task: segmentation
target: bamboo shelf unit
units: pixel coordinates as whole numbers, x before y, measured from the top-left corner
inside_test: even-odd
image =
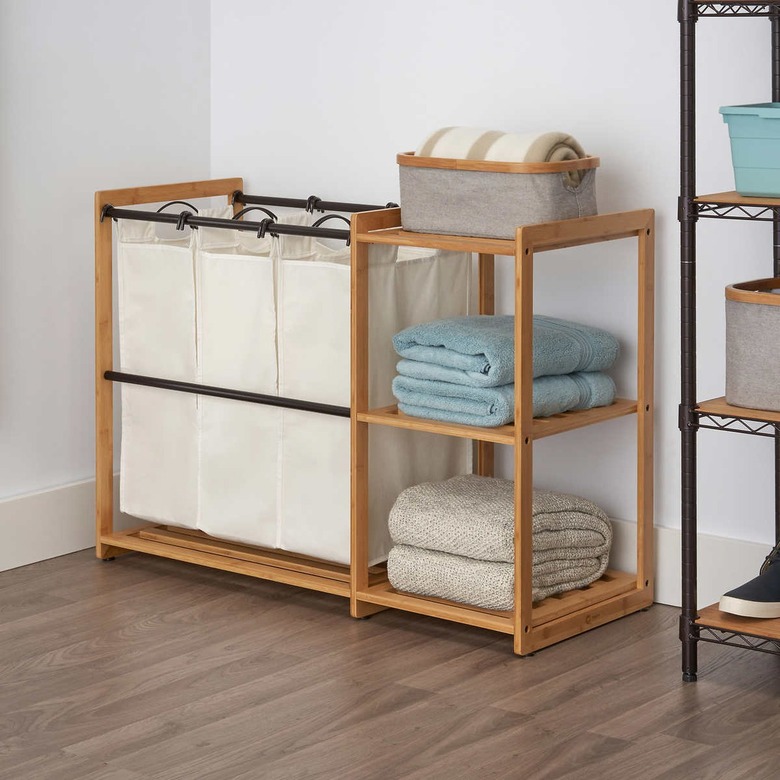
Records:
[[[723,397],[702,401],[696,399],[696,230],[699,219],[722,219],[773,223],[773,276],[780,276],[780,199],[772,197],[745,197],[733,191],[696,195],[696,101],[695,94],[696,64],[695,57],[697,20],[705,18],[765,17],[770,19],[771,76],[771,101],[780,102],[780,0],[757,2],[678,0],[678,20],[680,25],[681,141],[679,217],[680,223],[681,328],[682,372],[679,426],[681,432],[682,534],[682,608],[680,618],[680,635],[682,646],[682,675],[684,682],[696,681],[698,671],[698,641],[780,654],[780,619],[755,620],[720,612],[717,603],[700,609],[697,602],[697,442],[699,429],[728,431],[773,438],[775,443],[775,502],[774,535],[780,541],[780,413],[732,406]]]
[[[514,636],[514,653],[524,655],[651,605],[653,598],[653,368],[654,212],[649,209],[518,227],[515,241],[405,232],[400,226],[400,209],[389,209],[354,215],[352,221],[352,573],[351,615],[361,618],[388,607],[499,631]],[[514,424],[491,429],[450,424],[406,416],[394,407],[368,408],[369,349],[368,258],[370,244],[390,244],[479,253],[479,312],[494,314],[495,254],[514,257],[516,281],[515,294],[516,394]],[[471,439],[477,442],[476,473],[493,476],[494,443],[514,445],[515,519],[515,595],[513,611],[501,612],[395,591],[386,578],[372,582],[368,564],[368,432],[374,424]],[[637,400],[618,399],[610,407],[565,413],[542,419],[532,419],[532,367],[531,363],[534,257],[539,252],[625,238],[637,239]],[[531,604],[533,442],[537,439],[631,414],[636,415],[637,493],[636,573],[610,571],[592,585]]]
[[[115,530],[113,492],[114,470],[114,432],[113,387],[110,375],[113,370],[113,270],[112,219],[104,217],[103,209],[109,205],[116,207],[226,196],[236,214],[245,204],[232,197],[244,187],[241,177],[215,180],[101,191],[95,194],[95,319],[96,346],[95,357],[96,419],[96,556],[107,560],[128,552],[134,551],[334,594],[346,598],[350,596],[350,567],[284,551],[228,542],[197,531],[151,523],[127,530]],[[370,576],[372,583],[380,579],[379,570],[373,568]]]

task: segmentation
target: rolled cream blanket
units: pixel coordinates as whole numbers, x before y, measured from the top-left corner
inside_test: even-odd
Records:
[[[477,128],[459,127],[446,127],[435,131],[422,142],[415,152],[416,156],[507,162],[554,162],[578,159],[587,156],[579,142],[572,136],[563,132],[513,133]],[[578,171],[570,171],[568,175],[571,186],[577,186],[580,182],[582,173]]]

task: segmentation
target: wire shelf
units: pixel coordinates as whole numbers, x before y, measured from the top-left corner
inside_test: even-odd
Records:
[[[752,420],[739,417],[726,417],[704,413],[698,413],[699,422],[697,427],[714,430],[720,430],[766,437],[774,437],[776,433],[780,433],[780,423]]]
[[[760,637],[733,631],[718,629],[704,625],[700,625],[698,639],[701,641],[771,654],[780,655],[780,641],[772,638]]]
[[[780,206],[762,204],[752,205],[706,202],[695,202],[696,215],[700,218],[710,218],[753,221],[770,221],[780,217]]]
[[[773,2],[697,2],[692,6],[696,17],[769,17],[780,7],[780,2]]]

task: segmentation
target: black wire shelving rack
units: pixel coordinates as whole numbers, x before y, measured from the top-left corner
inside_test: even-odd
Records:
[[[716,604],[699,610],[697,602],[697,434],[701,428],[774,438],[775,444],[775,537],[780,540],[780,413],[740,408],[728,405],[723,397],[698,403],[696,395],[696,229],[699,219],[709,218],[754,221],[771,221],[773,225],[773,276],[780,276],[780,198],[745,198],[733,192],[696,196],[696,117],[695,94],[696,68],[695,57],[697,20],[709,17],[767,17],[771,26],[771,101],[780,103],[780,0],[761,2],[711,2],[704,0],[678,0],[678,19],[680,26],[680,195],[679,202],[681,293],[681,401],[679,412],[682,452],[682,607],[680,619],[683,681],[697,680],[697,653],[699,641],[780,655],[780,620],[754,620],[720,613]]]

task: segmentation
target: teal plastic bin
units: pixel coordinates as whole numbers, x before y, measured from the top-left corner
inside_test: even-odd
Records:
[[[736,189],[739,194],[746,196],[769,196],[780,197],[780,103],[762,103],[756,104],[720,107],[720,112],[729,128]]]

